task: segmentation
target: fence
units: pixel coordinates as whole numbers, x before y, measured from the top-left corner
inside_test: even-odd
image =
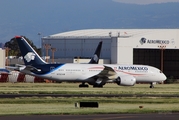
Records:
[[[10,82],[14,83],[19,82],[29,82],[27,83],[32,82],[36,83],[45,82],[43,78],[36,77],[29,75],[24,74],[17,71],[11,71],[10,74],[4,73],[3,72],[0,76],[0,80],[1,84],[3,82]]]

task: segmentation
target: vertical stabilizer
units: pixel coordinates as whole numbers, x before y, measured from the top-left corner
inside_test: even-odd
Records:
[[[42,64],[46,64],[46,63],[36,52],[25,39],[24,37],[20,36],[16,36],[15,39],[16,39],[20,49],[21,53],[22,56],[24,61],[25,65],[35,65]]]
[[[102,46],[102,42],[103,41],[99,42],[98,46],[94,54],[89,63],[90,64],[98,64],[100,56]]]

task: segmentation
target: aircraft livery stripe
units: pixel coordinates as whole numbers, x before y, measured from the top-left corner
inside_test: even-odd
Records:
[[[90,69],[104,69],[104,67],[90,67],[92,68],[87,68]]]
[[[48,71],[48,72],[40,74],[35,74],[34,72],[34,75],[46,75],[51,73],[57,70],[66,64],[56,64],[57,66],[53,69]],[[45,67],[49,64],[45,64],[47,65],[43,65],[43,67]]]

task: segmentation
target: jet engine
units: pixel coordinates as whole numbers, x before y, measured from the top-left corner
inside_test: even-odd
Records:
[[[132,76],[122,76],[118,77],[115,81],[118,85],[125,86],[134,86],[136,83],[136,78],[135,78]]]

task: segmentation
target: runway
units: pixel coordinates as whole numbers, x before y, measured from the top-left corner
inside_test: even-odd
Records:
[[[37,120],[50,120],[48,119],[55,120],[80,120],[78,119],[85,120],[178,120],[179,116],[179,113],[159,113],[155,114],[106,114],[90,115],[33,115],[17,116],[0,116],[0,119],[5,120]]]
[[[160,94],[155,95],[157,94],[0,94],[0,98],[10,98],[25,97],[168,97],[179,98],[179,95],[174,95],[164,94],[158,95]]]

